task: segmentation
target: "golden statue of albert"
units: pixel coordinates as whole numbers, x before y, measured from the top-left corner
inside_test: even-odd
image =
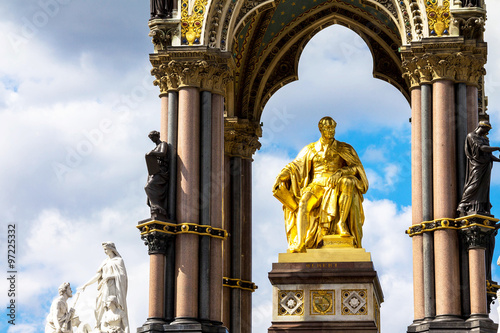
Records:
[[[319,141],[312,143],[303,148],[295,159],[280,172],[273,187],[273,195],[283,203],[287,238],[290,252],[304,252],[308,249],[321,248],[324,235],[338,235],[342,237],[354,237],[353,245],[361,249],[362,229],[364,221],[364,213],[362,205],[363,197],[368,188],[368,182],[364,169],[356,152],[349,144],[335,140],[335,134],[336,122],[330,117],[324,117],[319,122],[318,126],[322,136]]]

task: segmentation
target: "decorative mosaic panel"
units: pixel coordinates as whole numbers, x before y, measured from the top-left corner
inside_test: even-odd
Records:
[[[279,290],[278,295],[278,304],[279,302],[278,316],[299,316],[304,314],[304,290]]]
[[[342,303],[342,315],[368,315],[367,302],[367,289],[341,289]]]
[[[335,315],[335,290],[312,290],[310,293],[311,298],[310,307],[310,315]]]

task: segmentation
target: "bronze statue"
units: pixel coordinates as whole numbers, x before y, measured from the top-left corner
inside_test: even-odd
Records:
[[[364,213],[362,205],[363,195],[368,190],[368,181],[363,167],[356,152],[349,144],[334,139],[336,123],[331,117],[324,117],[319,122],[318,126],[322,136],[319,141],[312,143],[303,148],[295,159],[284,168],[278,176],[273,187],[273,193],[283,204],[287,238],[290,252],[304,252],[308,249],[321,247],[324,235],[338,235],[342,237],[353,237],[354,246],[361,248],[362,228],[364,221]]]
[[[462,0],[462,7],[475,7],[480,6],[479,1],[477,0]]]
[[[151,210],[151,214],[153,218],[161,217],[165,218],[166,214],[166,204],[168,185],[168,165],[167,156],[168,144],[160,140],[160,133],[156,131],[151,131],[148,136],[157,146],[146,155],[146,162],[148,170],[148,178],[145,190],[148,198],[147,203]]]
[[[495,151],[500,151],[500,147],[490,147],[487,135],[491,128],[491,124],[487,121],[480,121],[476,129],[472,132],[468,134],[465,143],[465,152],[467,159],[465,182],[462,197],[457,209],[461,216],[476,214],[485,214],[489,215],[491,207],[489,195],[490,187],[491,170],[494,161],[499,162],[500,160],[491,153]]]
[[[150,11],[151,15],[150,19],[157,19],[172,18],[173,2],[173,0],[150,0]]]

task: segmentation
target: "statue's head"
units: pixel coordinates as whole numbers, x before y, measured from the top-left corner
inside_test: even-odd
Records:
[[[110,296],[108,296],[106,300],[106,306],[108,306],[108,307],[112,304],[114,304],[116,308],[117,306],[118,308],[118,301],[116,296],[112,295]]]
[[[159,139],[160,137],[160,132],[159,132],[155,130],[151,131],[148,135],[148,137],[153,141],[155,141],[155,138]]]
[[[493,128],[492,127],[489,121],[481,121],[478,123],[478,127],[484,127],[489,129]]]
[[[335,135],[336,122],[331,117],[327,116],[319,120],[318,127],[321,133],[323,138],[328,139],[333,139]]]
[[[72,295],[72,291],[70,285],[70,283],[66,282],[64,282],[59,286],[58,291],[59,295],[62,295],[67,294],[70,298]]]
[[[491,129],[492,127],[489,121],[480,121],[478,124],[477,128],[476,130],[478,134],[483,136],[487,134]]]
[[[120,255],[117,250],[115,244],[112,242],[103,242],[102,245],[103,249],[105,250],[106,254],[112,253],[116,256],[120,257]]]

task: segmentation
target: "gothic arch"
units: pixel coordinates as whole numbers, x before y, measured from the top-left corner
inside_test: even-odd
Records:
[[[281,2],[269,1],[242,1],[233,8],[229,5],[226,9],[226,18],[220,29],[227,32],[227,37],[220,33],[221,39],[213,42],[228,49],[234,57],[235,74],[234,81],[234,101],[230,102],[234,109],[234,116],[258,122],[266,102],[280,87],[298,79],[298,62],[303,49],[307,43],[316,33],[333,24],[343,25],[358,34],[367,44],[373,56],[373,76],[393,84],[409,100],[409,87],[402,76],[401,58],[398,51],[405,32],[400,30],[404,23],[403,16],[392,0],[378,1],[361,1],[339,0],[305,4],[286,0]],[[232,19],[227,20],[228,12],[233,12]]]

